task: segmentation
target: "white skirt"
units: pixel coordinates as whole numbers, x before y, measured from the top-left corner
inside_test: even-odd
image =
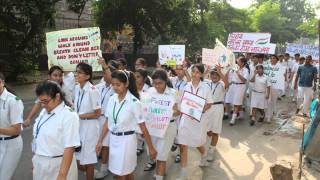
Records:
[[[152,142],[156,149],[158,153],[157,156],[157,160],[162,161],[167,161],[168,159],[169,154],[175,138],[177,134],[177,126],[175,122],[171,122],[169,125],[163,138],[156,137],[152,137]]]
[[[106,118],[104,116],[100,116],[98,120],[99,121],[99,125],[100,131],[99,136],[101,135],[103,128],[105,121],[106,123]],[[103,141],[103,145],[104,147],[108,147],[110,142],[110,132],[109,130],[104,140]]]
[[[222,104],[215,104],[217,105],[212,105],[210,109],[208,111],[209,116],[208,127],[208,132],[210,131],[217,134],[220,134],[222,129],[222,124],[224,112],[224,105]]]
[[[43,156],[38,155],[34,155],[32,159],[33,165],[33,180],[56,180],[59,174],[61,164],[63,157],[54,158]],[[77,180],[78,178],[77,164],[76,163],[75,157],[73,157],[72,161],[67,177],[68,180]]]
[[[110,135],[110,143],[109,164],[109,170],[114,174],[120,176],[122,176],[130,174],[135,170],[137,163],[137,156],[136,152],[137,146],[137,138],[135,133],[131,135],[120,136]]]
[[[267,108],[267,99],[264,97],[266,97],[265,93],[260,93],[253,91],[252,90],[251,97],[251,108],[254,108],[263,109]]]
[[[80,135],[81,147],[81,151],[77,153],[76,154],[77,160],[79,160],[81,165],[93,164],[97,163],[96,146],[98,142],[100,131],[99,124],[98,120],[94,120],[90,119],[92,120],[80,120]]]
[[[246,92],[247,87],[246,84],[231,84],[231,85],[228,90],[226,94],[225,103],[227,103],[235,105],[243,105],[243,103]]]
[[[208,120],[205,117],[205,115],[203,115],[200,122],[196,120],[185,115],[182,115],[180,121],[178,129],[178,134],[177,138],[178,144],[185,145],[192,147],[199,147],[205,144],[206,142]]]

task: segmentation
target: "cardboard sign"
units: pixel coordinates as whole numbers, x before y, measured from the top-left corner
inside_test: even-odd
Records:
[[[158,50],[159,60],[161,65],[168,65],[173,66],[178,65],[182,65],[185,58],[185,45],[159,45]]]
[[[191,117],[200,122],[203,112],[204,107],[206,103],[206,101],[205,99],[190,92],[184,91],[184,93],[182,97],[181,106],[181,113],[182,113],[190,117]]]
[[[307,55],[311,55],[313,60],[319,60],[319,46],[311,45],[297,44],[291,43],[289,43],[287,44],[286,53],[289,53],[293,58],[294,54],[299,53],[301,57],[302,56],[306,57]]]
[[[48,64],[49,68],[54,65],[62,66],[65,71],[75,71],[77,65],[81,62],[86,63],[92,66],[93,71],[101,71],[102,69],[101,65],[98,64],[98,59],[102,56],[100,48],[101,39],[100,34],[100,30],[97,26],[92,28],[87,28],[71,29],[67,30],[57,31],[46,33],[46,40],[48,60]]]
[[[165,134],[173,115],[173,107],[175,102],[174,101],[173,97],[171,97],[167,95],[161,95],[161,97],[158,93],[157,95],[150,93],[144,93],[141,97],[142,106],[143,110],[144,117],[146,118],[146,126],[150,134],[151,135],[156,137],[163,138]]]
[[[284,90],[285,88],[285,77],[284,75],[286,71],[286,68],[278,63],[278,64],[273,67],[268,63],[269,64],[264,64],[264,74],[268,76],[270,79],[271,83],[271,87],[275,89]]]
[[[276,45],[271,43],[270,42],[271,34],[269,33],[246,33],[238,32],[236,33],[230,33],[228,37],[227,48],[231,49],[234,52],[245,52],[250,53],[269,54],[274,54],[275,52]]]

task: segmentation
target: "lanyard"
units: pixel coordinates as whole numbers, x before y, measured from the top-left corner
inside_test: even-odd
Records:
[[[117,112],[116,117],[115,114],[116,102],[114,103],[113,112],[113,117],[115,125],[117,124],[118,117],[121,110],[123,106],[126,101],[125,99],[124,101],[121,105]]]
[[[183,80],[179,80],[176,82],[175,87],[179,90],[180,90],[180,86],[182,85],[182,83],[185,82]],[[180,83],[179,82],[180,82]],[[179,84],[178,83],[179,83]]]
[[[40,124],[41,121],[43,117],[42,115],[41,117],[38,124],[37,125],[36,130],[36,134],[35,138],[37,138],[38,135],[42,126],[52,117],[56,114],[54,113],[50,115],[47,119],[43,121],[44,122]]]
[[[197,95],[200,88],[197,88],[195,96],[196,95]],[[194,94],[192,84],[191,87],[192,94]]]
[[[213,91],[213,96],[214,96],[216,89],[220,83],[218,82],[215,87]],[[214,83],[211,83],[211,87],[212,85]]]
[[[85,91],[84,93],[84,90],[81,96],[81,99],[80,96],[80,92],[79,90],[79,95],[77,105],[77,112],[81,111],[80,110],[80,109],[84,95]]]
[[[105,99],[107,93],[110,91],[111,87],[109,86],[107,86],[106,89],[107,89],[105,94],[104,94],[102,99],[101,104],[102,105]],[[103,88],[101,94],[103,94],[103,93],[105,89],[106,88]]]

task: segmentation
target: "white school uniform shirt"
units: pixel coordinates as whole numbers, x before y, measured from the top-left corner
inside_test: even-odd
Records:
[[[187,81],[184,77],[181,81],[177,76],[173,77],[170,77],[170,80],[172,84],[174,89],[178,91],[183,91],[183,90],[187,83]]]
[[[207,83],[207,84],[211,91],[213,100],[213,103],[218,102],[224,102],[225,96],[225,91],[226,93],[225,86],[225,85],[223,81],[219,81],[215,83],[215,82],[210,81],[210,82]]]
[[[101,115],[104,116],[104,112],[105,114],[107,107],[108,109],[108,102],[111,96],[115,93],[113,88],[111,84],[109,84],[104,81],[95,86],[98,88],[100,94],[101,100]]]
[[[106,112],[105,111],[105,116],[108,120],[108,124],[109,128],[110,131],[115,133],[117,132],[136,131],[138,127],[138,124],[145,122],[145,121],[142,115],[142,109],[141,102],[133,95],[128,91],[124,99],[120,103],[118,98],[118,94],[115,93],[110,99],[108,103],[108,108]]]
[[[213,101],[212,94],[210,89],[206,83],[207,82],[201,81],[200,82],[198,85],[198,87],[194,87],[192,84],[192,82],[188,82],[184,89],[184,91],[187,91],[191,93],[201,97],[205,99],[206,99],[206,104],[210,104],[214,102]]]
[[[141,91],[138,92],[141,97],[142,93],[148,92],[146,91],[151,87],[145,83]]]
[[[63,78],[62,90],[64,91],[66,99],[69,103],[73,103],[74,97],[74,92],[76,84],[76,82],[74,74],[71,72],[69,73],[65,76]]]
[[[245,83],[247,82],[243,82],[238,76],[236,71],[231,70],[229,74],[232,83]],[[243,68],[238,71],[240,71],[240,75],[242,75],[247,81],[249,78],[249,72],[247,68],[245,67],[243,67]]]
[[[8,128],[12,126],[12,125],[19,124],[23,123],[23,110],[24,108],[22,100],[6,90],[5,88],[0,97],[0,128]],[[6,135],[0,134],[0,137],[9,137]]]
[[[74,104],[75,110],[79,115],[89,113],[91,113],[98,109],[101,109],[101,100],[102,100],[98,89],[88,81],[83,87],[81,90],[80,85],[81,84],[76,85],[75,90],[75,99]]]
[[[257,74],[256,73],[255,81],[253,85],[253,89],[254,91],[262,93],[262,92],[265,93],[268,86],[269,88],[271,85],[271,83],[269,77],[267,77],[267,76],[263,74],[264,75],[260,76]]]
[[[63,155],[65,148],[76,147],[80,146],[79,123],[79,118],[76,112],[69,107],[62,103],[59,105],[49,113],[44,109],[40,113],[34,124],[33,131],[34,140],[33,141],[34,145],[33,150],[36,155],[51,157]]]

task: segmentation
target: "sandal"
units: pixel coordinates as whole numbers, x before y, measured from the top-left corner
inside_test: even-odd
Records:
[[[144,170],[145,171],[153,171],[151,170],[155,169],[156,165],[156,162],[148,162],[150,163],[146,163]]]
[[[175,163],[179,163],[181,160],[180,154],[178,154],[175,159]]]
[[[176,151],[176,150],[178,146],[175,144],[173,144],[171,148],[172,153],[173,152]]]

